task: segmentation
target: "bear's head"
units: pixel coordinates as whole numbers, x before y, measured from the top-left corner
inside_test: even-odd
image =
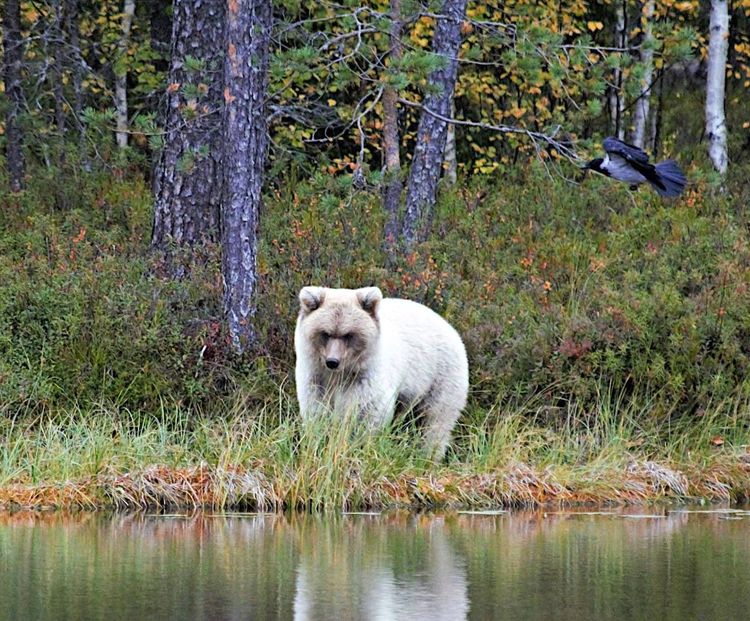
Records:
[[[361,370],[375,350],[379,336],[378,308],[383,297],[379,287],[369,287],[357,289],[332,289],[321,287],[304,287],[299,294],[300,305],[299,328],[314,354],[316,363],[330,372],[341,373],[356,373]]]

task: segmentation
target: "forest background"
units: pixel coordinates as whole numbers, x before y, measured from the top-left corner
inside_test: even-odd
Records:
[[[739,498],[748,494],[750,398],[750,219],[747,214],[750,141],[750,1],[586,1],[437,2],[167,1],[5,0],[2,13],[4,72],[0,132],[5,160],[0,179],[0,503],[85,505],[213,504],[273,507],[468,504],[676,497]],[[309,283],[351,287],[377,283],[387,295],[416,299],[444,315],[464,336],[471,363],[471,400],[446,463],[436,466],[418,455],[411,428],[397,427],[384,437],[351,439],[349,428],[306,430],[299,424],[291,375],[298,290]],[[682,198],[664,201],[647,187],[637,191],[581,169],[609,134],[639,145],[656,159],[675,158],[690,181]]]

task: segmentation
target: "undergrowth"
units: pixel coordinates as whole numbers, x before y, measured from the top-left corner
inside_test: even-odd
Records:
[[[747,373],[750,351],[750,223],[743,169],[736,166],[726,194],[717,194],[698,168],[690,169],[691,187],[680,200],[665,202],[645,189],[635,195],[603,178],[589,178],[575,187],[533,166],[502,182],[476,178],[443,192],[430,238],[413,251],[388,259],[382,249],[383,214],[377,192],[352,190],[349,178],[321,177],[292,185],[270,184],[262,218],[256,324],[260,337],[257,349],[241,359],[231,355],[221,316],[221,282],[217,248],[203,247],[182,280],[170,279],[161,258],[149,252],[151,193],[138,171],[76,173],[75,177],[34,175],[23,194],[5,195],[0,217],[0,483],[7,501],[41,489],[52,495],[76,490],[76,503],[134,506],[172,502],[288,507],[527,503],[547,500],[632,499],[666,496],[737,497],[745,494],[750,388]],[[430,464],[413,449],[418,443],[407,431],[353,440],[346,428],[303,429],[298,419],[290,375],[294,362],[292,339],[299,287],[310,284],[353,287],[377,283],[386,294],[418,300],[444,315],[463,334],[471,366],[471,398],[446,463]]]

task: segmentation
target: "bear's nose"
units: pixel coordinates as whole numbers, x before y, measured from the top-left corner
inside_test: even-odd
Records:
[[[339,365],[339,360],[334,358],[330,358],[326,359],[326,366],[330,369],[336,369]]]

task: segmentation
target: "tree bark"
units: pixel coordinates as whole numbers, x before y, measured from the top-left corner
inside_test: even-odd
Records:
[[[224,3],[207,0],[174,0],[172,46],[165,120],[165,141],[155,176],[155,209],[152,247],[164,251],[172,244],[179,246],[191,246],[198,243],[218,241],[222,180],[223,143],[222,128],[223,54],[226,8]],[[199,64],[186,67],[186,57],[194,59]]]
[[[54,10],[54,17],[53,40],[52,44],[54,68],[52,79],[55,105],[55,121],[57,132],[61,139],[64,138],[66,120],[65,115],[63,85],[64,57],[65,42],[64,39],[63,15],[64,9],[63,4],[63,0],[54,0],[53,8]],[[61,158],[64,150],[61,149]]]
[[[709,155],[714,167],[721,175],[725,174],[728,166],[727,143],[726,145],[725,96],[726,64],[728,51],[729,21],[728,4],[727,0],[711,0],[709,32],[709,42],[705,108],[706,132],[709,144],[708,149]]]
[[[624,73],[621,67],[617,67],[614,71],[613,80],[614,86],[610,92],[610,108],[612,132],[620,140],[624,140],[624,110],[625,110],[623,93],[624,89]],[[616,20],[614,34],[615,46],[622,49],[626,47],[627,39],[626,20],[627,16],[626,11],[626,0],[620,0],[616,3],[615,10]]]
[[[83,104],[83,90],[82,86],[84,73],[84,62],[81,49],[79,26],[79,0],[67,0],[66,13],[66,28],[70,43],[73,64],[72,73],[73,101],[73,111],[74,121],[78,128],[78,136],[80,156],[83,167],[88,169],[88,161],[86,155],[85,126],[82,120]]]
[[[451,186],[455,184],[457,180],[457,165],[456,148],[455,125],[449,124],[447,130],[446,145],[444,155],[444,175],[445,183]],[[455,116],[455,100],[452,98],[450,110],[450,117],[452,120]]]
[[[655,4],[655,0],[646,0],[641,13],[641,28],[643,35],[640,55],[640,59],[644,69],[641,80],[639,96],[635,105],[633,123],[632,144],[643,149],[646,144],[646,130],[648,126],[650,99],[654,68],[653,57],[653,38],[652,23]]]
[[[229,0],[225,41],[226,55],[224,66],[224,144],[228,155],[224,163],[224,191],[222,205],[222,267],[224,282],[224,306],[232,344],[236,352],[242,353],[257,340],[252,323],[255,309],[254,297],[257,283],[257,234],[267,143],[267,126],[265,108],[272,13],[271,0]]]
[[[152,48],[160,52],[168,52],[171,50],[174,8],[173,7],[170,15],[169,9],[173,6],[173,2],[169,0],[152,0],[149,4],[149,15],[151,39],[151,44]],[[170,61],[158,60],[154,62],[157,69],[168,72],[170,67]],[[223,10],[223,6],[215,8]]]
[[[383,91],[383,142],[385,165],[385,174],[386,184],[384,190],[384,204],[386,215],[386,224],[384,233],[386,249],[391,253],[394,248],[398,234],[400,202],[403,184],[401,176],[400,149],[400,141],[398,123],[398,109],[397,104],[398,94],[394,86],[388,84]],[[401,34],[402,30],[401,13],[401,0],[390,0],[390,12],[391,24],[389,36],[389,52],[390,66],[402,58]]]
[[[457,57],[462,38],[461,28],[465,15],[467,0],[445,0],[436,27],[432,45],[432,53],[442,58],[444,63],[442,67],[430,73],[428,82],[438,88],[438,92],[425,97],[416,139],[416,143],[407,187],[406,210],[401,234],[407,247],[411,247],[424,236],[425,231],[420,230],[424,225],[425,215],[429,220],[436,201],[437,187],[441,173],[448,123],[439,117],[448,118],[458,69]]]
[[[655,82],[657,90],[656,93],[656,99],[657,103],[655,112],[652,113],[652,117],[650,141],[650,148],[652,157],[657,158],[659,151],[659,145],[663,118],[664,104],[664,74],[662,70]]]
[[[23,57],[23,42],[21,36],[20,4],[19,0],[6,0],[3,32],[4,36],[4,78],[5,92],[8,102],[7,106],[5,131],[6,137],[6,164],[9,176],[11,192],[20,192],[24,186],[25,164],[23,150],[24,135],[19,120],[24,101],[24,97],[21,80],[21,69]]]
[[[118,45],[118,62],[123,64],[116,69],[115,87],[116,127],[117,125],[116,138],[118,147],[125,148],[128,143],[128,113],[127,90],[127,56],[130,40],[130,34],[135,11],[135,0],[124,0],[121,28],[121,35]]]

